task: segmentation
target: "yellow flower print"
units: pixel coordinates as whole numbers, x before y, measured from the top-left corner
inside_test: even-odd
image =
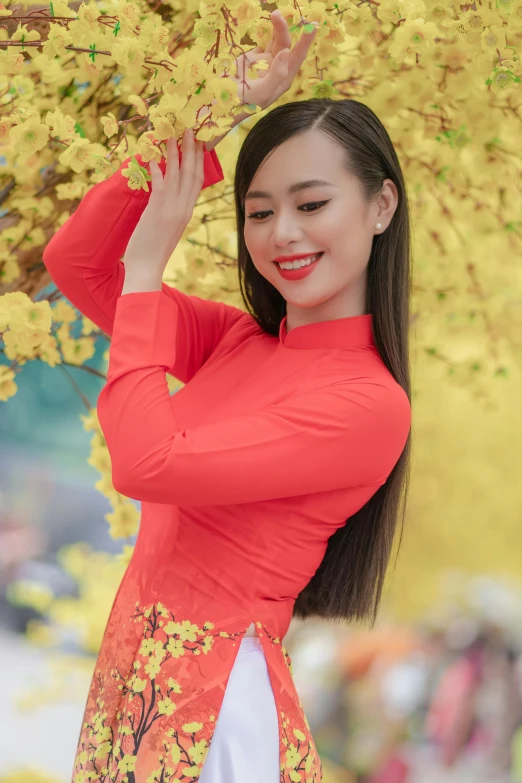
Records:
[[[161,659],[158,655],[150,658],[149,663],[145,665],[144,669],[149,676],[151,680],[155,678],[160,670],[162,657]]]
[[[124,773],[129,772],[133,772],[135,768],[136,760],[136,756],[127,754],[118,762],[118,769]]]
[[[178,635],[181,629],[181,625],[179,622],[175,622],[171,621],[164,626],[164,630],[167,635]]]
[[[170,639],[167,645],[167,649],[173,657],[177,658],[182,656],[185,652],[182,640]]]
[[[143,639],[140,649],[140,654],[145,656],[146,655],[152,656],[155,655],[159,655],[162,649],[162,645],[161,641],[151,638],[147,639]]]
[[[158,705],[158,710],[159,714],[171,716],[177,707],[174,702],[167,698],[164,699],[159,701],[157,707]]]
[[[182,726],[183,731],[186,733],[195,733],[199,731],[203,728],[203,724],[199,722],[194,722],[190,723],[187,723]]]
[[[131,686],[133,692],[140,693],[144,691],[147,685],[147,681],[139,678],[135,678],[134,681]]]
[[[170,690],[172,690],[176,693],[182,693],[181,688],[178,682],[172,678],[169,678],[168,682],[168,686]]]
[[[200,630],[197,625],[192,623],[188,620],[180,622],[170,622],[165,625],[164,630],[167,635],[178,635],[183,641],[196,641],[196,634],[200,632]]]
[[[192,766],[184,769],[183,772],[183,776],[191,778],[195,777],[199,775],[201,771],[200,767],[196,765],[197,766]]]
[[[208,751],[208,744],[206,740],[202,739],[194,744],[193,748],[189,748],[189,754],[192,759],[194,763],[201,764],[205,758]]]
[[[299,763],[301,759],[296,746],[292,744],[286,751],[285,758],[286,756],[286,766],[290,768],[295,768]]]
[[[206,654],[212,649],[213,643],[213,638],[209,636],[205,636],[203,641],[203,645],[202,649],[204,654]]]
[[[102,758],[110,752],[112,747],[112,743],[108,741],[99,744],[96,749],[94,754],[96,758]]]

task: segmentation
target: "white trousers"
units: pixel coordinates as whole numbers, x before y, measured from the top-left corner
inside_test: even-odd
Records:
[[[199,783],[275,783],[280,782],[279,734],[277,712],[266,661],[260,639],[256,637],[243,637],[229,678],[209,749],[199,779]]]

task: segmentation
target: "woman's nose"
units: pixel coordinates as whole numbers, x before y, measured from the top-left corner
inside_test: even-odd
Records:
[[[287,217],[279,217],[274,219],[272,226],[272,240],[275,246],[284,246],[293,241],[299,241],[302,237],[302,232],[295,220]]]

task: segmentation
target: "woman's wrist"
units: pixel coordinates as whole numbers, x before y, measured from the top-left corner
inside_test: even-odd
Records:
[[[125,277],[121,296],[127,293],[129,293],[156,291],[162,291],[162,279],[142,272],[135,272],[132,270],[125,270]]]

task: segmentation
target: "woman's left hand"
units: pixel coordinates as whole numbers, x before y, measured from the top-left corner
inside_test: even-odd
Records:
[[[292,50],[290,33],[286,22],[278,10],[271,12],[271,19],[273,26],[273,35],[265,50],[259,46],[235,58],[237,63],[237,77],[231,77],[238,87],[238,94],[243,104],[255,104],[263,109],[269,106],[289,89],[302,64],[305,59],[311,44],[316,36],[317,28],[310,33],[302,33]],[[257,78],[248,77],[247,72],[252,63],[258,62],[265,59],[268,63],[268,69],[260,73]]]

